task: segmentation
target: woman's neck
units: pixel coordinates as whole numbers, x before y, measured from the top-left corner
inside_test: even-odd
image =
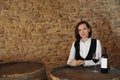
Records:
[[[89,40],[87,39],[89,38],[82,38],[82,40],[85,44],[85,41]]]

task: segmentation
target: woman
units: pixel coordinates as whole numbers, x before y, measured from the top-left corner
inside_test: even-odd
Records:
[[[69,57],[67,63],[68,65],[75,66],[83,65],[86,66],[95,65],[95,64],[92,59],[93,55],[94,54],[99,55],[101,58],[101,44],[99,40],[97,39],[91,39],[92,32],[91,27],[86,21],[81,21],[76,25],[75,32],[76,41],[73,42],[70,52]],[[100,59],[98,63],[97,61],[97,64],[100,64]]]

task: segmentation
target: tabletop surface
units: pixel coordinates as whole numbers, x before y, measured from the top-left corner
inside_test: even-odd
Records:
[[[85,66],[87,67],[83,66],[73,67],[66,65],[67,66],[58,67],[53,69],[51,73],[53,74],[51,75],[58,77],[62,80],[117,80],[114,78],[119,78],[120,76],[120,70],[112,67],[110,67],[109,72],[107,74],[103,73],[100,72],[100,67],[100,65],[97,66],[97,69],[99,72],[94,72],[94,70],[95,66]],[[116,79],[119,80],[120,80],[120,79]]]
[[[34,62],[11,62],[13,63],[0,64],[0,75],[4,75],[17,74],[15,73],[20,74],[32,72],[38,70],[39,70],[44,66],[40,63]]]

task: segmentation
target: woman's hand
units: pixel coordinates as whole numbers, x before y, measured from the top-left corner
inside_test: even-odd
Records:
[[[85,64],[83,60],[72,60],[70,64],[72,66],[78,66],[84,64]]]

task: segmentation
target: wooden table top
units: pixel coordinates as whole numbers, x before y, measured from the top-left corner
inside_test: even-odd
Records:
[[[100,67],[98,64],[97,69],[99,72],[96,72],[95,74],[94,70],[95,66],[85,66],[87,67],[83,66],[73,67],[66,65],[66,66],[54,68],[51,73],[52,75],[60,79],[61,80],[114,80],[114,78],[116,78],[120,77],[120,70],[112,67],[111,66],[109,72],[107,74],[103,73],[100,72]]]
[[[38,70],[42,68],[44,66],[40,63],[34,62],[11,62],[13,63],[0,64],[0,75],[1,75],[5,74],[3,75],[7,74],[5,75],[12,74],[17,74],[15,73],[20,74],[32,72],[36,70]]]

